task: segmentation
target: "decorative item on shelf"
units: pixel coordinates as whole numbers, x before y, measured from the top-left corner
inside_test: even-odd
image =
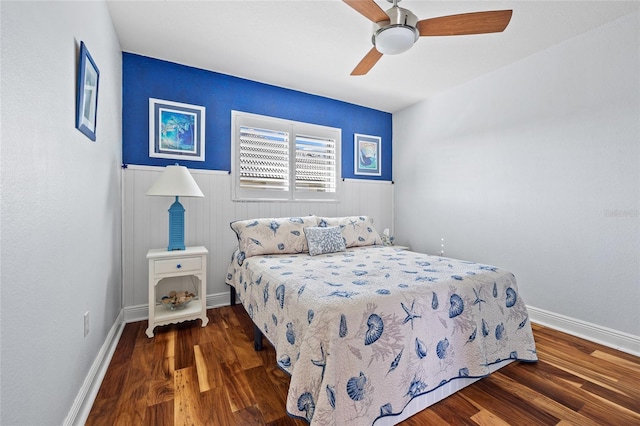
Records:
[[[160,300],[161,304],[171,310],[175,310],[183,308],[190,302],[195,298],[195,294],[185,290],[177,292],[172,290],[167,296],[163,296]]]
[[[204,195],[191,175],[186,167],[177,164],[167,166],[160,177],[151,187],[147,192],[147,195],[154,196],[175,196],[175,201],[169,209],[169,241],[168,250],[185,250],[184,237],[184,212],[185,210],[179,200],[179,196],[194,197],[204,197]]]
[[[394,238],[395,237],[391,236],[388,228],[386,228],[385,230],[384,228],[383,234],[381,237],[381,238],[383,245],[388,246],[393,246]]]

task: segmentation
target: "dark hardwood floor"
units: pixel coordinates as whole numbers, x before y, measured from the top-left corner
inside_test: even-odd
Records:
[[[253,325],[241,305],[208,310],[209,324],[204,328],[196,321],[156,328],[154,338],[150,339],[145,335],[146,321],[126,325],[86,424],[97,425],[307,425],[304,421],[286,415],[285,406],[289,377],[276,366],[274,348],[265,340],[264,350],[256,353],[253,348]],[[640,358],[533,324],[540,362],[536,363],[514,363],[464,389],[403,422],[409,425],[640,425]]]

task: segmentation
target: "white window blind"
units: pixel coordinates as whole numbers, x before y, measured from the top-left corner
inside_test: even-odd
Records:
[[[232,110],[233,146],[232,166],[234,200],[296,200],[337,199],[338,179],[340,172],[340,152],[341,130],[324,126],[310,124],[240,112]]]
[[[335,139],[329,139],[311,136],[296,135],[295,154],[295,189],[299,191],[336,192],[336,143]]]
[[[263,189],[289,191],[289,134],[284,132],[253,128],[241,126],[239,132],[240,151],[239,164],[239,184],[240,188]]]

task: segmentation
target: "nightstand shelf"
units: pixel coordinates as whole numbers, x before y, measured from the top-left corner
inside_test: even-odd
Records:
[[[163,325],[180,322],[191,319],[195,315],[199,315],[201,310],[200,301],[197,297],[188,305],[181,309],[171,310],[160,304],[155,304],[154,322],[155,326]]]
[[[165,249],[150,249],[147,255],[149,271],[149,318],[146,333],[149,338],[154,336],[154,327],[191,320],[201,319],[203,328],[209,323],[206,314],[206,270],[208,250],[203,246],[197,247],[188,247],[184,250],[169,251]],[[158,303],[160,297],[157,293],[158,284],[165,278],[178,278],[180,277],[196,277],[198,284],[195,289],[196,297],[190,303],[180,309],[172,310]]]

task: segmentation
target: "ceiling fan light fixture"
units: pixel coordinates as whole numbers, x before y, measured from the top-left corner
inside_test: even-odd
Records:
[[[397,26],[390,26],[384,27],[375,32],[373,38],[373,44],[380,53],[387,55],[393,55],[402,53],[410,49],[418,38],[418,35],[416,29],[409,26],[399,25]]]
[[[402,53],[410,49],[419,37],[419,32],[416,27],[418,19],[411,11],[397,6],[397,0],[388,0],[395,5],[385,12],[389,19],[374,23],[372,41],[376,49],[381,53],[387,55],[393,55]]]

